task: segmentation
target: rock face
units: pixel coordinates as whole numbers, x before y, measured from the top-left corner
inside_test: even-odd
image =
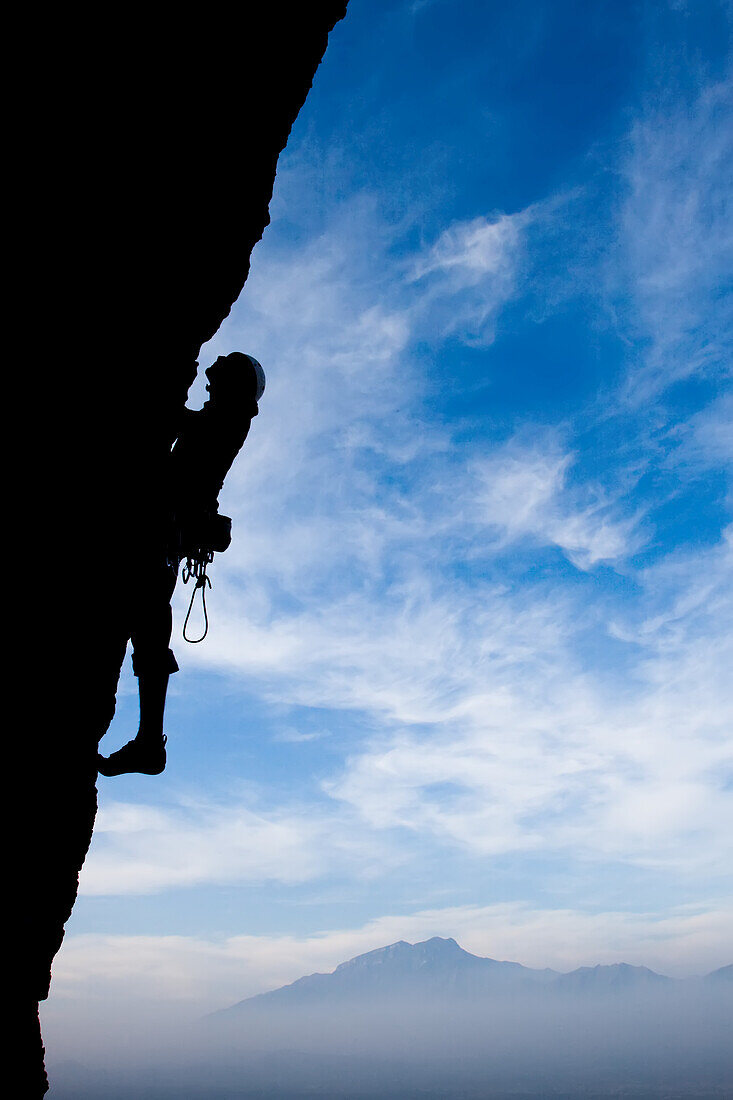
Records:
[[[333,26],[345,13],[345,0],[314,0],[310,4],[210,5],[186,15],[183,8],[124,5],[59,10],[17,30],[14,40],[21,60],[13,175],[20,181],[12,211],[21,240],[14,273],[21,296],[14,327],[20,336],[21,395],[12,407],[27,418],[18,464],[23,495],[33,504],[23,529],[24,591],[21,611],[27,637],[21,649],[33,685],[25,696],[28,759],[21,770],[23,887],[17,891],[22,937],[16,1004],[24,1032],[23,1095],[42,1095],[46,1089],[35,1004],[48,993],[51,963],[72,908],[96,813],[96,751],[114,711],[116,686],[129,626],[126,615],[149,534],[160,516],[159,474],[196,369],[197,350],[218,329],[247,278],[251,250],[266,226],[277,160],[313,79]]]

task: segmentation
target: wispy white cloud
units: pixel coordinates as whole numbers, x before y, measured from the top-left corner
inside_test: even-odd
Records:
[[[542,545],[558,545],[576,567],[587,569],[600,562],[612,562],[627,557],[639,547],[642,541],[633,516],[620,518],[614,515],[616,501],[608,498],[601,486],[587,483],[574,492],[567,487],[567,474],[573,462],[573,455],[549,440],[543,445],[527,446],[513,440],[472,466],[478,482],[477,503],[485,527],[497,529],[505,542],[528,537]]]
[[[526,245],[526,232],[536,213],[530,209],[512,215],[502,214],[494,218],[480,217],[451,225],[440,234],[436,241],[413,259],[409,279],[420,287],[419,311],[433,330],[438,330],[442,336],[455,335],[469,343],[490,344],[494,338],[496,319],[502,308],[515,295]]]
[[[168,807],[126,803],[105,803],[98,816],[92,848],[82,871],[80,886],[81,896],[159,893],[171,888],[242,882],[275,882],[297,884],[318,877],[346,863],[362,870],[369,862],[369,841],[355,830],[348,832],[335,831],[326,814],[301,810],[258,812],[247,807],[246,793],[224,802],[182,800]]]
[[[720,377],[730,373],[731,325],[730,273],[733,268],[733,234],[727,210],[730,203],[733,168],[731,133],[731,81],[705,85],[692,103],[661,88],[631,132],[629,154],[624,170],[628,191],[621,213],[624,259],[620,275],[622,287],[630,287],[629,312],[622,311],[632,324],[638,350],[628,378],[627,396],[635,403],[644,402],[670,385],[691,376]]]
[[[321,795],[332,814],[337,804],[352,816],[344,830],[406,830],[484,857],[510,851],[555,850],[685,871],[723,866],[728,853],[725,734],[733,709],[727,674],[726,594],[730,564],[725,547],[633,575],[638,594],[631,605],[617,607],[598,591],[550,582],[524,585],[490,580],[477,564],[520,543],[558,548],[577,569],[590,573],[602,562],[624,568],[643,540],[637,515],[600,481],[574,476],[574,456],[559,429],[519,433],[507,442],[458,447],[444,429],[422,419],[420,381],[411,343],[419,332],[421,304],[375,276],[384,230],[374,230],[371,276],[350,259],[349,235],[341,227],[305,248],[301,265],[255,264],[246,299],[212,350],[249,346],[275,365],[263,405],[269,431],[255,427],[221,503],[235,517],[236,543],[215,566],[211,638],[189,658],[242,679],[277,706],[306,705],[366,716],[376,734],[351,747],[347,761],[335,768]],[[529,215],[455,225],[413,261],[416,295],[446,293],[486,291],[493,311],[508,296]],[[623,678],[588,661],[584,647],[589,636],[622,648]],[[283,293],[293,325],[282,332]],[[368,235],[363,208],[358,232]]]
[[[313,741],[329,736],[329,732],[324,730],[318,731],[304,731],[289,727],[278,732],[273,739],[278,742],[295,744]]]
[[[528,222],[528,214],[502,215],[493,220],[481,217],[465,222],[458,222],[442,232],[436,241],[414,263],[413,280],[421,279],[430,274],[439,274],[451,280],[453,291],[475,285],[487,276],[498,277],[503,283],[514,271],[521,238],[520,229]]]
[[[732,810],[729,789],[732,763],[729,740],[733,703],[728,673],[733,661],[730,552],[727,547],[649,572],[648,615],[630,629],[625,640],[637,646],[636,667],[622,689],[606,690],[572,658],[570,619],[578,609],[557,602],[544,625],[538,614],[527,622],[526,649],[512,630],[484,650],[478,630],[469,641],[463,624],[462,682],[448,694],[454,706],[432,733],[402,731],[353,758],[332,790],[376,825],[398,824],[448,837],[477,853],[553,848],[692,872],[724,871],[730,856]],[[522,614],[516,610],[506,621],[516,623]]]
[[[523,850],[559,850],[699,873],[724,869],[729,853],[731,803],[726,787],[730,774],[728,735],[733,706],[727,670],[731,664],[730,552],[717,549],[647,571],[647,596],[642,606],[610,626],[613,636],[632,648],[635,658],[622,689],[617,678],[609,688],[584,668],[579,640],[594,618],[568,595],[513,592],[487,586],[438,590],[426,580],[383,594],[378,606],[356,595],[291,617],[253,619],[250,601],[233,597],[206,659],[241,675],[257,678],[277,700],[367,713],[383,732],[351,755],[341,774],[326,784],[329,796],[349,806],[357,816],[350,828],[412,830],[484,855]]]
[[[681,446],[676,458],[677,462],[689,464],[695,469],[701,467],[706,471],[713,469],[725,470],[729,475],[733,466],[733,394],[724,393],[679,427],[677,434],[681,439]]]

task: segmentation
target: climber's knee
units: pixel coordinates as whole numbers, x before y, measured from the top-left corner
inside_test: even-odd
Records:
[[[162,652],[153,653],[148,651],[134,651],[132,657],[133,671],[136,676],[145,675],[170,675],[180,670],[172,650],[169,648]]]

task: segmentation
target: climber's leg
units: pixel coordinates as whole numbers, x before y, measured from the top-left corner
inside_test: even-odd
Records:
[[[107,758],[98,756],[98,770],[102,775],[109,776],[132,772],[147,774],[161,774],[166,764],[165,737],[163,727],[167,687],[170,674],[179,669],[169,645],[172,626],[170,599],[176,575],[168,571],[155,591],[148,591],[147,598],[141,601],[137,625],[132,634],[133,651],[133,669],[138,679],[140,706],[140,725],[136,737]]]
[[[163,732],[163,723],[166,695],[169,675],[178,669],[172,650],[165,649],[165,663],[159,660],[153,665],[147,662],[141,666],[137,651],[133,657],[133,665],[138,676],[140,704],[140,724],[137,736],[108,758],[98,757],[98,772],[106,777],[133,772],[155,775],[163,772],[166,762],[166,738]]]

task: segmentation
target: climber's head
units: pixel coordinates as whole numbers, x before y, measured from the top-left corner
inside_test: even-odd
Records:
[[[259,401],[265,389],[265,376],[262,366],[254,357],[240,352],[235,352],[225,356],[220,356],[205,372],[209,382],[206,388],[214,399],[222,397],[236,401],[244,399]]]

